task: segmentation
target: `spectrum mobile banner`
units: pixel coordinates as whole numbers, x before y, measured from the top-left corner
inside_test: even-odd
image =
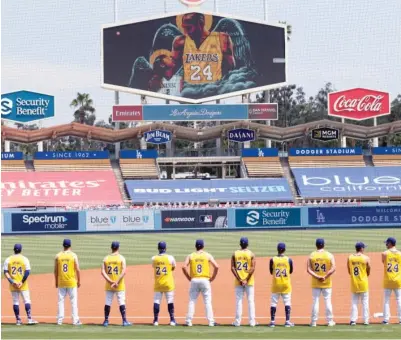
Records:
[[[154,229],[154,214],[153,210],[143,209],[138,210],[94,211],[88,211],[86,214],[86,231],[119,231],[142,230],[150,230]]]
[[[301,226],[301,210],[298,208],[294,208],[272,209],[268,208],[264,209],[257,209],[236,209],[235,213],[236,219],[235,218],[236,224],[234,225],[238,228],[242,228],[263,227],[267,228],[272,227],[297,227]]]
[[[11,218],[12,223],[11,228],[12,232],[54,232],[79,231],[78,212],[50,212],[48,213],[12,213]]]
[[[227,209],[184,209],[182,210],[170,210],[161,212],[162,220],[162,229],[193,229],[200,228],[198,229],[214,228],[216,229],[227,228]]]

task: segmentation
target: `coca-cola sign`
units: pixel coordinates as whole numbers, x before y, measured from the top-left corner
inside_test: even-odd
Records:
[[[356,88],[347,90],[329,93],[328,100],[328,115],[333,116],[360,121],[376,117],[390,114],[390,97],[388,92],[379,91],[361,88]]]

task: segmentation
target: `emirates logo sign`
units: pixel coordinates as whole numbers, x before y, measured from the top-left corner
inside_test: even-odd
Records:
[[[356,88],[347,90],[329,93],[328,102],[328,115],[355,120],[364,120],[376,117],[390,114],[390,98],[389,93],[367,89],[359,88]]]

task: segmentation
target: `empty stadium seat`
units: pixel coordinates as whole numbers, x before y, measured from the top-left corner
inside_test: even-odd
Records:
[[[120,166],[123,178],[130,179],[159,179],[157,165],[155,159],[120,159]]]
[[[401,155],[373,155],[373,164],[376,166],[401,166]]]
[[[2,160],[1,165],[1,171],[19,172],[20,171],[27,171],[24,160]]]
[[[289,163],[291,168],[311,168],[340,167],[365,167],[366,165],[362,155],[353,155],[349,156],[295,156],[289,157]]]
[[[74,159],[62,160],[34,160],[34,167],[36,171],[44,172],[45,171],[100,171],[105,170],[109,171],[112,170],[110,159],[80,159],[76,160]]]
[[[242,160],[247,170],[249,177],[283,177],[284,173],[283,174],[283,169],[281,165],[279,157],[243,157]]]

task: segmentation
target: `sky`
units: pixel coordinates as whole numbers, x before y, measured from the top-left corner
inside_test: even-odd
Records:
[[[73,110],[68,106],[78,92],[89,93],[93,99],[98,120],[107,120],[114,104],[114,91],[101,89],[100,38],[101,25],[114,22],[114,0],[1,0],[1,93],[26,90],[54,95],[56,102],[56,117],[42,122],[45,126],[71,122]],[[287,21],[294,29],[288,48],[288,82],[302,86],[308,96],[314,95],[328,81],[332,82],[338,91],[358,86],[390,92],[392,100],[401,92],[401,0],[267,0],[267,22]],[[117,0],[118,21],[137,20],[164,14],[164,0]],[[239,16],[250,19],[264,20],[263,0],[218,0],[218,13]],[[177,0],[166,0],[167,12],[178,12],[187,9]],[[121,93],[120,104],[139,104],[139,96]],[[213,11],[215,0],[208,0],[201,6],[204,10]],[[240,98],[234,98],[224,102],[240,102]]]

